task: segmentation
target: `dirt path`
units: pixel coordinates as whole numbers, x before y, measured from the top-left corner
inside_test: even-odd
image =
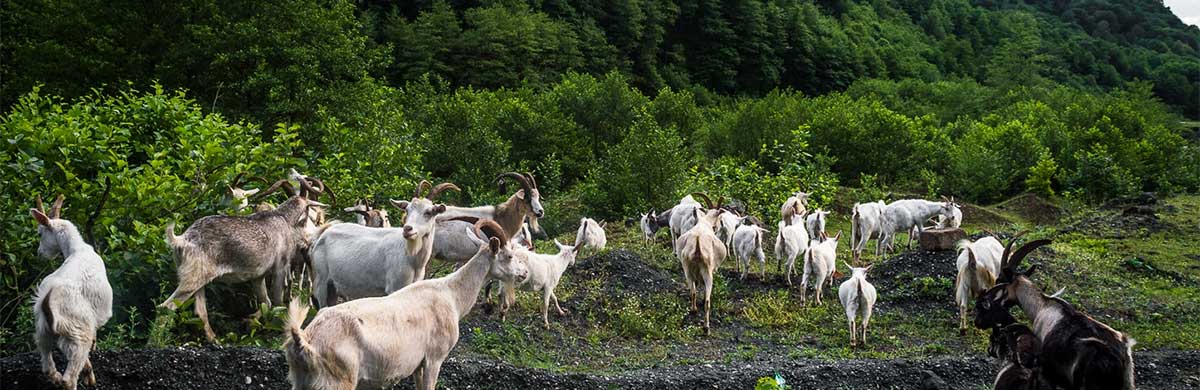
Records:
[[[443,368],[440,387],[445,389],[596,388],[752,388],[757,378],[779,372],[794,388],[813,389],[971,389],[988,387],[997,367],[988,359],[939,357],[920,361],[855,359],[832,362],[812,360],[746,362],[731,364],[707,364],[636,370],[613,375],[553,372],[545,370],[514,367],[503,362],[452,357]],[[258,348],[203,347],[149,350],[100,351],[92,355],[99,383],[96,389],[288,389],[286,364],[280,351]],[[1146,389],[1200,389],[1200,351],[1154,351],[1136,354],[1139,387]],[[27,390],[54,389],[40,375],[38,358],[30,352],[0,359],[0,389]],[[410,382],[396,386],[404,389],[411,388]]]

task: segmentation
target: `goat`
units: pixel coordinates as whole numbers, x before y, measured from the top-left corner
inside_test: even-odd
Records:
[[[399,228],[372,228],[350,223],[337,224],[327,229],[313,244],[309,254],[312,259],[314,280],[313,293],[320,308],[337,303],[337,298],[352,299],[387,295],[417,281],[423,280],[437,231],[436,217],[447,210],[445,204],[436,204],[421,192],[424,186],[419,186],[410,201],[390,200],[394,206],[406,211],[403,226]],[[430,191],[429,196],[436,198],[437,194]]]
[[[679,248],[680,244],[678,240],[681,235],[691,229],[696,223],[695,211],[702,207],[695,199],[691,193],[680,200],[680,203],[675,206],[670,210],[669,223],[673,253],[679,257]],[[712,201],[706,199],[707,203]]]
[[[506,192],[505,180],[510,179],[517,182],[522,187],[505,201],[497,205],[493,205],[474,207],[464,207],[448,206],[445,214],[438,220],[447,220],[463,216],[487,220],[494,220],[504,229],[507,237],[515,236],[527,217],[532,218],[531,224],[536,234],[539,229],[535,219],[544,217],[545,213],[534,177],[528,173],[507,172],[499,175],[495,180],[500,186],[501,192]]]
[[[791,276],[794,272],[794,263],[797,257],[804,253],[808,249],[810,241],[803,222],[803,216],[799,215],[792,215],[792,222],[780,221],[778,224],[779,229],[777,235],[775,247],[775,256],[777,259],[777,269],[784,271],[781,264],[786,258],[786,275],[789,287],[791,284]]]
[[[882,255],[882,247],[881,243],[887,223],[883,211],[886,206],[884,202],[880,201],[858,204],[854,205],[851,218],[852,227],[851,242],[851,248],[853,261],[857,262],[861,261],[861,254],[870,239],[878,239],[875,253],[876,257]]]
[[[918,199],[910,199],[900,200],[890,203],[883,210],[885,223],[884,236],[880,241],[889,251],[894,250],[893,246],[896,233],[900,232],[909,233],[911,229],[916,228],[918,235],[923,231],[923,222],[931,217],[940,214],[946,216],[952,216],[954,203],[943,197],[943,202],[934,202]],[[915,235],[909,235],[907,249],[911,250]]]
[[[781,206],[781,219],[786,223],[790,224],[793,216],[802,216],[806,214],[809,195],[811,194],[803,192],[796,192],[786,200]]]
[[[357,224],[372,227],[391,227],[387,210],[374,208],[367,201],[356,201],[355,206],[344,208],[343,211],[355,214]]]
[[[597,222],[590,218],[582,218],[580,221],[580,226],[577,231],[576,244],[580,249],[585,248],[591,248],[597,253],[603,250],[606,245],[606,234],[604,230],[605,225]]]
[[[733,251],[738,262],[738,266],[741,273],[741,279],[745,279],[746,274],[750,269],[750,264],[753,259],[757,258],[760,268],[760,275],[763,280],[767,279],[765,275],[766,263],[762,242],[762,237],[766,230],[752,223],[747,223],[748,217],[743,217],[737,227],[732,237],[732,245]]]
[[[705,309],[704,327],[706,336],[711,334],[710,321],[712,284],[715,272],[727,254],[727,249],[724,244],[717,236],[713,227],[719,222],[719,214],[725,210],[715,208],[706,195],[696,193],[707,202],[708,211],[703,213],[700,207],[692,209],[695,225],[678,237],[679,247],[678,256],[681,262],[685,277],[685,281],[689,290],[691,298],[691,310],[698,311],[697,300],[697,285],[703,282]]]
[[[221,203],[231,208],[235,213],[249,207],[249,199],[260,192],[261,188],[249,189],[245,189],[242,187],[250,181],[258,181],[266,185],[266,180],[256,176],[248,178],[245,182],[241,180],[245,175],[245,171],[237,174],[231,182],[226,187],[227,190]]]
[[[292,263],[301,260],[308,243],[307,234],[313,224],[310,209],[329,206],[296,194],[274,209],[245,216],[211,215],[197,220],[181,235],[175,235],[173,221],[165,226],[166,243],[172,251],[177,268],[178,287],[159,307],[175,310],[180,302],[195,296],[194,311],[202,322],[206,338],[215,342],[215,335],[208,320],[205,291],[205,286],[212,282],[238,283],[250,281],[255,284],[258,299],[269,306],[271,302],[282,303],[284,289]],[[259,195],[265,196],[287,182],[282,180]],[[269,295],[266,283],[267,276],[272,277],[272,287]],[[301,187],[309,187],[308,182],[302,182]]]
[[[738,227],[741,223],[741,216],[734,211],[723,208],[724,212],[720,213],[719,218],[719,225],[717,233],[727,247],[732,248],[733,246],[733,237]]]
[[[1038,267],[1033,265],[1024,271],[1016,270],[1022,260],[1034,250],[1051,242],[1048,238],[1027,243],[1015,251],[1010,251],[1020,232],[1006,246],[1001,258],[1001,266],[997,284],[978,298],[975,325],[982,329],[996,327],[996,312],[1006,312],[1013,306],[1019,306],[1033,322],[1032,329],[1042,344],[1041,370],[1045,379],[1053,385],[1067,389],[1113,389],[1130,390],[1136,388],[1132,347],[1137,342],[1130,337],[1080,312],[1067,302],[1055,296],[1047,296],[1029,279]]]
[[[808,235],[810,240],[822,240],[825,233],[826,218],[829,213],[830,212],[817,209],[806,217],[806,226]]]
[[[1041,342],[1028,326],[1014,323],[1006,326],[993,328],[989,343],[988,352],[990,356],[1001,359],[1004,364],[994,380],[993,389],[998,390],[1051,390],[1055,388],[1041,375],[1040,362]]]
[[[577,240],[576,244],[572,246],[563,245],[556,240],[554,242],[560,252],[554,255],[538,254],[531,250],[517,251],[517,257],[523,260],[528,270],[528,276],[522,280],[506,281],[503,288],[504,292],[504,298],[501,311],[502,321],[505,317],[507,311],[513,302],[513,292],[517,287],[524,291],[541,292],[543,300],[542,311],[542,316],[544,328],[549,329],[548,316],[548,308],[552,301],[560,316],[566,314],[559,305],[558,299],[554,292],[566,269],[575,263],[578,254],[590,231],[585,230],[583,240]]]
[[[671,215],[670,210],[662,213],[657,213],[652,209],[647,213],[640,214],[639,225],[643,235],[644,239],[648,241],[653,239],[654,235],[664,226],[669,226],[670,216]]]
[[[910,230],[909,235],[915,240],[919,240],[920,233],[926,229],[937,229],[960,228],[962,220],[962,212],[960,206],[955,201],[954,197],[950,197],[950,201],[953,205],[950,216],[938,214],[927,221],[932,222],[932,227],[923,227],[913,226]]]
[[[476,303],[480,290],[488,279],[508,280],[527,277],[528,272],[521,262],[516,260],[501,227],[493,221],[479,221],[477,227],[490,238],[481,243],[476,254],[462,267],[445,277],[417,282],[387,296],[356,300],[320,310],[307,328],[301,329],[307,309],[295,298],[289,306],[284,349],[293,388],[299,390],[320,389],[386,388],[408,376],[415,376],[416,387],[420,389],[434,389],[443,363],[460,338],[459,321],[467,315]]]
[[[103,260],[83,238],[74,223],[60,217],[64,197],[60,194],[47,215],[39,195],[36,200],[36,208],[30,209],[31,214],[38,224],[39,240],[38,254],[49,261],[62,255],[64,261],[54,272],[44,278],[37,287],[33,308],[35,319],[35,343],[42,362],[42,370],[53,383],[71,390],[76,389],[80,375],[86,375],[85,384],[95,386],[96,380],[89,355],[95,344],[97,330],[112,317],[112,290],[108,280]],[[69,361],[62,375],[58,372],[52,354],[57,346]]]
[[[815,303],[820,306],[823,289],[823,286],[827,284],[832,288],[833,276],[836,269],[836,249],[841,234],[840,230],[837,235],[831,238],[822,233],[819,240],[813,240],[805,252],[805,256],[801,281],[802,303],[806,303],[808,281],[813,280]]]
[[[969,240],[963,240],[958,243],[958,254],[956,264],[957,274],[955,284],[955,298],[959,307],[960,317],[960,334],[965,335],[967,328],[967,315],[968,305],[971,305],[975,298],[993,286],[998,275],[1003,246],[995,237],[989,236],[979,239],[973,243]]]
[[[851,271],[851,277],[841,284],[838,291],[839,298],[845,310],[850,330],[852,348],[857,345],[856,317],[861,317],[861,338],[863,345],[866,345],[867,336],[867,330],[877,297],[876,288],[865,278],[871,266],[859,268],[846,265]]]

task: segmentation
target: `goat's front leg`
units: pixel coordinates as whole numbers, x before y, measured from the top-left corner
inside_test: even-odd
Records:
[[[422,383],[418,387],[420,390],[435,390],[437,381],[439,376],[442,363],[442,361],[434,361],[432,362],[427,360],[424,365],[423,370],[424,371],[422,375],[423,379]]]
[[[195,300],[194,305],[194,310],[196,315],[202,322],[206,338],[210,342],[216,343],[216,338],[215,333],[212,329],[208,317],[206,302],[205,289],[201,288],[194,293]]]

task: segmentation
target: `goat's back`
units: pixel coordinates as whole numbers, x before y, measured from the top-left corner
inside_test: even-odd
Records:
[[[1131,389],[1133,382],[1133,365],[1131,351],[1133,340],[1067,305],[1064,304],[1064,317],[1042,339],[1042,349],[1043,373],[1052,383],[1066,387],[1070,384],[1089,389]]]
[[[247,217],[216,215],[204,217],[193,223],[181,237],[185,241],[196,247],[219,267],[235,270],[253,270],[264,272],[279,259],[293,252],[299,241],[299,237],[295,229],[280,215],[270,214],[266,216],[252,215]]]
[[[88,319],[96,327],[104,325],[112,316],[112,289],[107,277],[106,268],[101,258],[93,250],[74,254],[70,258],[66,259],[63,264],[39,283],[34,308],[42,307],[42,300],[53,292],[55,296],[50,302],[55,314],[62,310],[63,315],[70,315]]]

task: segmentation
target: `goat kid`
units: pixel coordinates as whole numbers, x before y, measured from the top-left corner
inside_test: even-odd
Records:
[[[802,256],[807,250],[810,244],[806,230],[803,221],[803,216],[799,215],[791,215],[791,221],[780,221],[778,224],[778,231],[774,250],[777,261],[777,269],[786,272],[787,284],[791,286],[791,277],[794,272],[794,265],[796,258]],[[782,268],[782,263],[786,263],[786,269]]]
[[[806,217],[806,226],[810,241],[815,240],[822,240],[826,232],[825,231],[827,216],[830,212],[819,209],[817,209]]]
[[[753,260],[757,259],[760,266],[760,277],[765,280],[766,261],[763,249],[762,238],[766,230],[758,226],[748,222],[749,217],[743,217],[737,227],[732,238],[732,246],[741,274],[740,278],[744,280]]]
[[[1004,364],[994,380],[993,389],[998,390],[1054,390],[1053,386],[1047,382],[1041,374],[1040,356],[1041,352],[1041,342],[1028,326],[1014,323],[1006,326],[993,328],[989,343],[988,351],[989,355],[1002,360]]]
[[[579,249],[588,248],[594,251],[593,253],[598,253],[606,247],[606,241],[605,224],[601,224],[590,218],[581,218],[580,222],[580,226],[577,231],[576,241],[575,245],[581,247]]]

